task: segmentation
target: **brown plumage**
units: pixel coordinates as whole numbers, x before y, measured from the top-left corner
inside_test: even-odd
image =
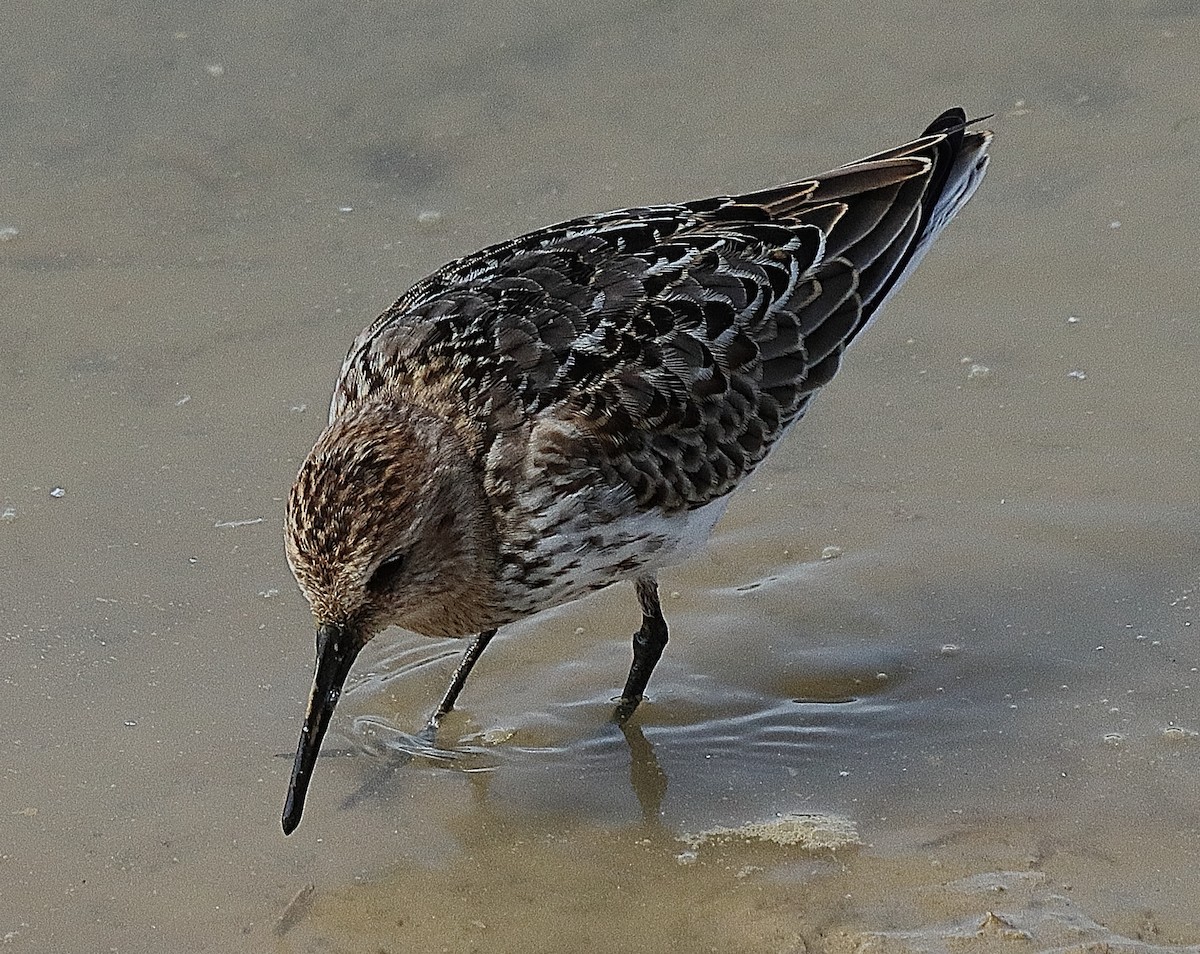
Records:
[[[325,430],[300,471],[287,504],[287,558],[318,622],[317,670],[283,819],[288,833],[298,824],[318,748],[350,666],[364,643],[390,624],[431,636],[476,636],[430,726],[452,706],[472,665],[499,626],[621,580],[634,579],[644,621],[634,640],[634,662],[615,715],[624,720],[635,708],[668,637],[654,583],[657,569],[684,559],[703,543],[729,498],[838,369],[842,352],[910,273],[935,237],[972,194],[985,171],[989,132],[969,129],[962,110],[949,110],[916,140],[817,177],[746,195],[605,213],[551,226],[459,259],[414,285],[354,342],[344,363]]]

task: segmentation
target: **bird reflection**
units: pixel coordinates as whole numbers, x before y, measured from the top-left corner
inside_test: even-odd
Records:
[[[662,807],[668,786],[668,778],[656,756],[654,747],[645,736],[639,724],[627,721],[619,726],[630,751],[630,782],[641,808],[643,825],[648,828],[660,828],[662,823]]]
[[[479,805],[486,801],[493,771],[497,765],[493,752],[474,747],[444,748],[437,746],[427,734],[411,735],[370,719],[370,744],[364,747],[376,757],[357,787],[340,804],[341,810],[351,810],[369,802],[388,799],[394,792],[401,770],[418,761],[464,772],[469,776],[474,802]],[[668,786],[668,778],[657,757],[654,746],[646,737],[640,725],[630,721],[620,725],[610,721],[609,731],[619,730],[630,753],[629,774],[630,786],[640,808],[642,823],[649,830],[662,828],[663,805]],[[362,749],[333,749],[326,754],[331,756],[361,754]]]

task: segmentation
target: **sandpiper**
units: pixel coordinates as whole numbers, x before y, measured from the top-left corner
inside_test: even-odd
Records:
[[[633,639],[633,663],[613,716],[623,722],[634,711],[668,639],[655,574],[702,546],[736,488],[751,474],[836,371],[845,348],[871,321],[978,186],[986,168],[990,131],[974,129],[961,109],[939,115],[919,138],[822,175],[743,195],[609,212],[550,226],[455,260],[413,286],[356,339],[343,363],[326,427],[296,477],[286,508],[286,556],[316,620],[316,671],[282,818],[286,834],[297,827],[319,748],[349,671],[362,646],[391,624],[430,637],[473,637],[428,727],[434,731],[498,627],[626,579],[633,582],[644,619]]]

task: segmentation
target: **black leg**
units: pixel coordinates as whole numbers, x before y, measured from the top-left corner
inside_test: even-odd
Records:
[[[649,679],[668,641],[667,625],[661,610],[656,579],[652,576],[638,578],[635,582],[635,587],[643,615],[642,627],[633,635],[633,660],[624,690],[614,710],[613,720],[622,725],[632,714],[642,699]]]
[[[492,638],[496,635],[497,630],[493,629],[477,634],[467,648],[454,673],[450,684],[442,700],[428,722],[424,735],[432,738],[435,733],[443,716],[452,709],[472,669]]]

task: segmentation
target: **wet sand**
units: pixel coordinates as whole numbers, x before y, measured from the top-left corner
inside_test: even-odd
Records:
[[[1200,13],[1193,3],[1009,7],[567,4],[544,8],[245,5],[216,9],[38,3],[11,12],[3,46],[0,395],[6,448],[0,473],[0,561],[5,573],[0,935],[16,951],[830,951],[1153,950],[1200,946],[1196,593],[1200,577],[1196,269],[1200,135],[1190,74],[1200,58]],[[575,213],[752,188],[833,166],[913,134],[947,105],[996,114],[995,162],[983,187],[797,429],[731,507],[706,555],[663,576],[672,640],[629,737],[605,722],[626,670],[637,601],[622,586],[510,629],[487,651],[440,740],[450,756],[404,763],[401,755],[449,679],[458,645],[394,633],[368,647],[339,709],[300,830],[284,840],[277,821],[311,672],[312,622],[282,558],[282,497],[321,425],[337,368],[353,335],[410,283],[452,256]],[[845,819],[856,837],[839,847],[691,836],[799,814]]]

